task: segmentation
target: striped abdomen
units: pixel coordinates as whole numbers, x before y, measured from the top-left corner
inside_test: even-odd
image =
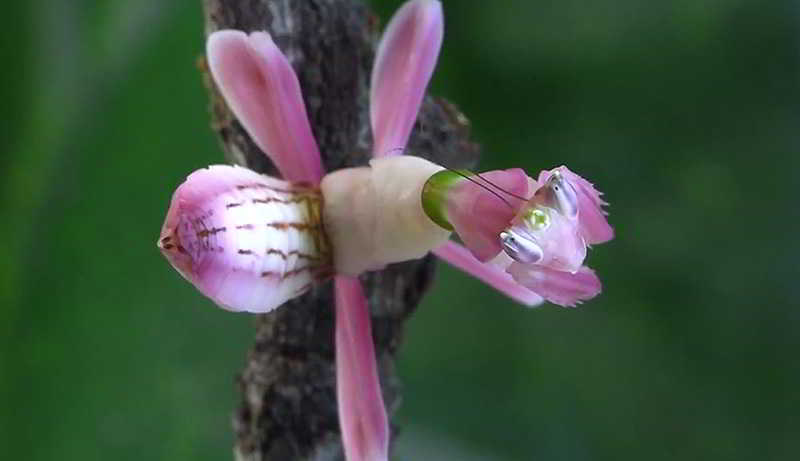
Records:
[[[322,228],[321,215],[322,198],[318,189],[293,184],[258,174],[244,168],[218,165],[192,173],[175,193],[158,243],[162,251],[181,274],[221,306],[231,310],[265,312],[306,291],[314,281],[329,275],[331,270],[330,251]]]

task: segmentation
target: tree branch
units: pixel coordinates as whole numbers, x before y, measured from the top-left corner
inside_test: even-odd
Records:
[[[274,312],[257,317],[255,342],[238,382],[243,399],[234,417],[237,460],[287,460],[291,459],[334,460],[343,458],[337,417],[335,388],[332,283],[323,283]],[[298,73],[311,125],[328,171],[368,163],[372,141],[369,127],[368,88],[378,21],[361,2],[354,0],[204,0],[207,34],[218,29],[267,30]],[[394,371],[394,360],[402,335],[404,322],[415,308],[433,276],[434,264],[431,255],[421,260],[398,264],[362,277],[370,303],[374,337],[385,401],[391,415],[399,405],[399,384]],[[409,152],[449,167],[471,167],[476,160],[479,148],[468,140],[468,122],[452,104],[427,96],[409,143]],[[230,160],[260,172],[277,175],[274,167],[252,141],[229,110],[206,73],[211,100],[212,123]]]

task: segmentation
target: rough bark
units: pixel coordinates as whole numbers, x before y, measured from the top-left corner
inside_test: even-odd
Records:
[[[336,408],[334,358],[332,283],[317,285],[311,292],[266,315],[257,317],[255,342],[248,356],[246,366],[237,381],[243,398],[234,418],[237,460],[285,460],[296,459],[329,460],[343,459]],[[291,62],[298,75],[313,130],[327,170],[366,164],[370,156],[371,138],[368,115],[368,86],[379,22],[362,2],[355,0],[204,0],[207,33],[224,28],[268,31]],[[399,407],[399,383],[393,368],[405,321],[416,307],[433,276],[434,262],[430,256],[421,260],[398,264],[362,277],[370,304],[374,337],[384,395],[390,416]],[[408,146],[409,152],[451,167],[470,167],[477,159],[477,146],[468,140],[468,122],[452,104],[427,96]],[[268,159],[252,142],[226,106],[210,80],[206,78],[212,102],[212,123],[230,160],[267,174],[278,175]]]

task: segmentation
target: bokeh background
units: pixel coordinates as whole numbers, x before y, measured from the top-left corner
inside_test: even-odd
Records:
[[[577,310],[521,308],[476,281],[441,265],[435,285],[410,323],[398,366],[405,385],[397,459],[539,460],[794,460],[800,455],[800,321],[798,278],[800,75],[800,4],[783,0],[639,0],[489,1],[445,1],[446,38],[431,91],[458,103],[474,124],[474,138],[484,146],[481,170],[522,166],[533,172],[565,163],[605,190],[617,239],[592,251],[588,260],[605,282],[604,294]],[[253,329],[251,317],[222,312],[182,281],[157,252],[154,243],[172,190],[190,171],[222,160],[222,153],[208,126],[207,99],[195,61],[204,48],[200,0],[37,0],[3,5],[0,148],[0,453],[2,459],[230,460],[230,415],[238,399],[232,378],[242,367]],[[371,2],[385,20],[400,1]]]

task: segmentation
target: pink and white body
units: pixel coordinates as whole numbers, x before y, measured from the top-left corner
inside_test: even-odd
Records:
[[[288,61],[267,33],[226,30],[211,33],[206,46],[210,72],[233,113],[279,170],[284,179],[268,177],[241,167],[218,165],[192,173],[173,195],[157,245],[170,263],[202,293],[227,310],[266,313],[306,291],[314,283],[335,276],[337,391],[344,448],[348,460],[385,460],[388,456],[388,426],[375,364],[368,307],[357,275],[393,263],[422,257],[430,251],[529,307],[547,300],[568,307],[599,294],[601,286],[593,271],[583,266],[587,246],[614,238],[602,208],[605,204],[591,184],[565,167],[541,172],[536,181],[518,169],[476,174],[452,171],[421,158],[399,155],[408,139],[438,55],[443,35],[443,14],[438,0],[413,0],[404,4],[391,20],[377,50],[371,85],[371,123],[374,137],[373,158],[369,165],[325,174],[307,116],[298,80]],[[465,246],[449,239],[454,230]]]

